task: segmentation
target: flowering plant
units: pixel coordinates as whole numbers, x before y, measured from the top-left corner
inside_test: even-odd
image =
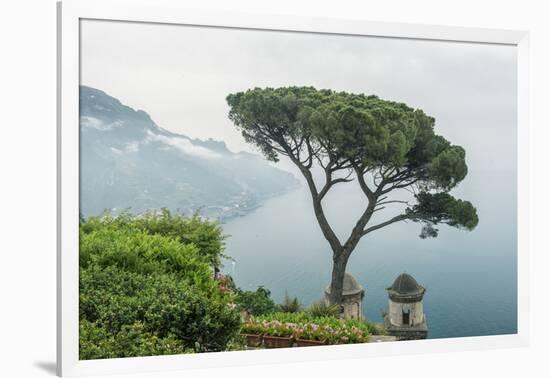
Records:
[[[243,333],[256,334],[283,337],[290,337],[294,334],[296,325],[291,323],[284,323],[277,320],[261,320],[251,317],[241,328]]]
[[[246,334],[250,334],[263,335],[265,332],[265,328],[262,324],[251,317],[248,321],[243,324],[241,328],[241,332]]]
[[[321,341],[333,344],[364,343],[368,341],[370,325],[362,320],[351,320],[339,319],[332,317],[313,317],[303,313],[274,313],[257,317],[252,317],[242,326],[242,332],[247,333],[284,337],[292,337],[296,339]]]
[[[327,326],[320,326],[312,322],[308,322],[300,326],[294,336],[298,339],[309,340],[322,341],[326,341],[330,332],[333,331]]]
[[[283,337],[291,337],[294,335],[296,324],[292,323],[283,323],[277,320],[273,320],[269,321],[263,320],[262,324],[265,328],[265,335]]]
[[[234,286],[235,286],[231,276],[227,276],[220,272],[216,272],[215,278],[218,282],[218,286],[221,293],[226,294],[232,294],[234,290]]]

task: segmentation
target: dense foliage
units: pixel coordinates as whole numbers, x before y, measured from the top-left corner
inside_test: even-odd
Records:
[[[382,332],[380,327],[366,321],[353,319],[341,319],[330,316],[322,316],[318,317],[307,313],[302,312],[288,313],[279,312],[261,316],[252,317],[242,326],[243,333],[284,337],[291,337],[295,339],[322,341],[329,344],[337,344],[360,343],[368,342],[369,335],[374,334],[378,334]]]
[[[137,322],[131,325],[125,325],[118,331],[114,333],[109,331],[100,325],[85,320],[81,320],[79,329],[80,335],[80,359],[86,360],[88,359],[147,356],[154,355],[193,353],[193,349],[186,349],[178,339],[172,336],[161,338],[152,333],[145,330],[143,323]]]
[[[134,229],[139,229],[149,234],[163,236],[171,238],[183,245],[188,246],[193,246],[199,251],[202,259],[206,261],[212,266],[218,268],[221,266],[220,259],[226,257],[223,253],[225,245],[225,237],[222,229],[218,223],[209,221],[196,215],[189,217],[184,216],[180,214],[170,212],[167,208],[159,211],[149,212],[135,216],[127,212],[121,214],[117,216],[113,216],[108,213],[100,217],[90,217],[85,222],[81,222],[81,230],[85,233],[89,233],[96,228],[104,229],[109,227],[117,229],[130,227]]]
[[[178,353],[194,351],[219,351],[228,349],[239,331],[240,317],[232,302],[232,296],[220,289],[220,284],[214,277],[211,265],[220,254],[223,241],[221,234],[213,231],[217,226],[197,218],[186,219],[166,212],[135,217],[125,213],[119,217],[105,216],[81,221],[80,229],[80,318],[81,322],[80,355],[82,359],[120,357]],[[220,248],[215,252],[214,244]]]
[[[274,312],[276,310],[276,306],[274,302],[270,297],[271,293],[270,291],[262,286],[259,286],[256,291],[244,291],[240,289],[236,289],[236,297],[235,302],[240,310],[252,315],[262,315]]]
[[[287,292],[285,292],[285,296],[283,302],[277,305],[277,309],[281,312],[286,313],[295,313],[300,312],[303,308],[303,306],[297,297],[290,297]]]
[[[340,315],[341,309],[340,305],[334,304],[327,304],[323,299],[310,305],[307,311],[311,316],[316,317],[324,317],[328,316],[337,317]]]

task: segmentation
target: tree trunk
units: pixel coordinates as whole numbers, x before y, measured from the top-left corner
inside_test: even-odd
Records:
[[[348,258],[344,253],[340,252],[339,254],[335,254],[335,256],[333,259],[333,264],[331,280],[329,300],[330,304],[341,304],[342,302],[343,284]]]
[[[350,236],[344,245],[340,248],[333,248],[333,268],[330,289],[329,302],[332,304],[341,304],[342,302],[343,283],[344,279],[345,271],[349,257],[359,242],[363,234],[364,227],[368,222],[373,214],[376,201],[372,196],[369,204],[360,218],[354,227]]]
[[[297,165],[307,182],[312,198],[314,212],[319,225],[325,238],[328,242],[333,252],[333,267],[330,287],[329,304],[342,304],[343,283],[347,264],[350,254],[355,248],[361,238],[364,227],[370,219],[374,210],[376,203],[376,195],[370,192],[366,192],[369,202],[365,211],[353,229],[351,234],[346,243],[342,245],[326,218],[322,204],[324,194],[320,194],[316,186],[310,170],[302,165],[299,159],[293,155],[292,150],[287,148],[286,151],[291,160]],[[323,191],[328,190],[334,183],[330,173],[327,173],[326,183]]]

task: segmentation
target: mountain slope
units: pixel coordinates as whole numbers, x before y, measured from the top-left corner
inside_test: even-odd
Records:
[[[296,187],[299,183],[291,174],[271,166],[260,156],[247,153],[234,153],[228,150],[225,143],[211,139],[204,141],[173,133],[158,127],[146,112],[125,106],[118,100],[97,89],[80,86],[80,132],[81,200],[80,211],[85,216],[96,215],[107,209],[117,212],[129,208],[133,213],[165,207],[189,213],[199,210],[202,215],[214,218],[224,218],[244,213],[257,206],[260,201]]]

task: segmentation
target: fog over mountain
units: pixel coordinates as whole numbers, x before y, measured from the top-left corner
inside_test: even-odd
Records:
[[[107,209],[116,213],[128,208],[133,213],[165,207],[188,214],[198,211],[201,215],[221,219],[243,214],[258,206],[262,200],[288,191],[298,186],[298,181],[293,175],[269,165],[261,156],[244,152],[236,153],[230,152],[223,141],[194,139],[168,131],[158,126],[145,111],[132,109],[100,90],[84,86],[80,86],[80,210],[83,216],[97,215]]]

